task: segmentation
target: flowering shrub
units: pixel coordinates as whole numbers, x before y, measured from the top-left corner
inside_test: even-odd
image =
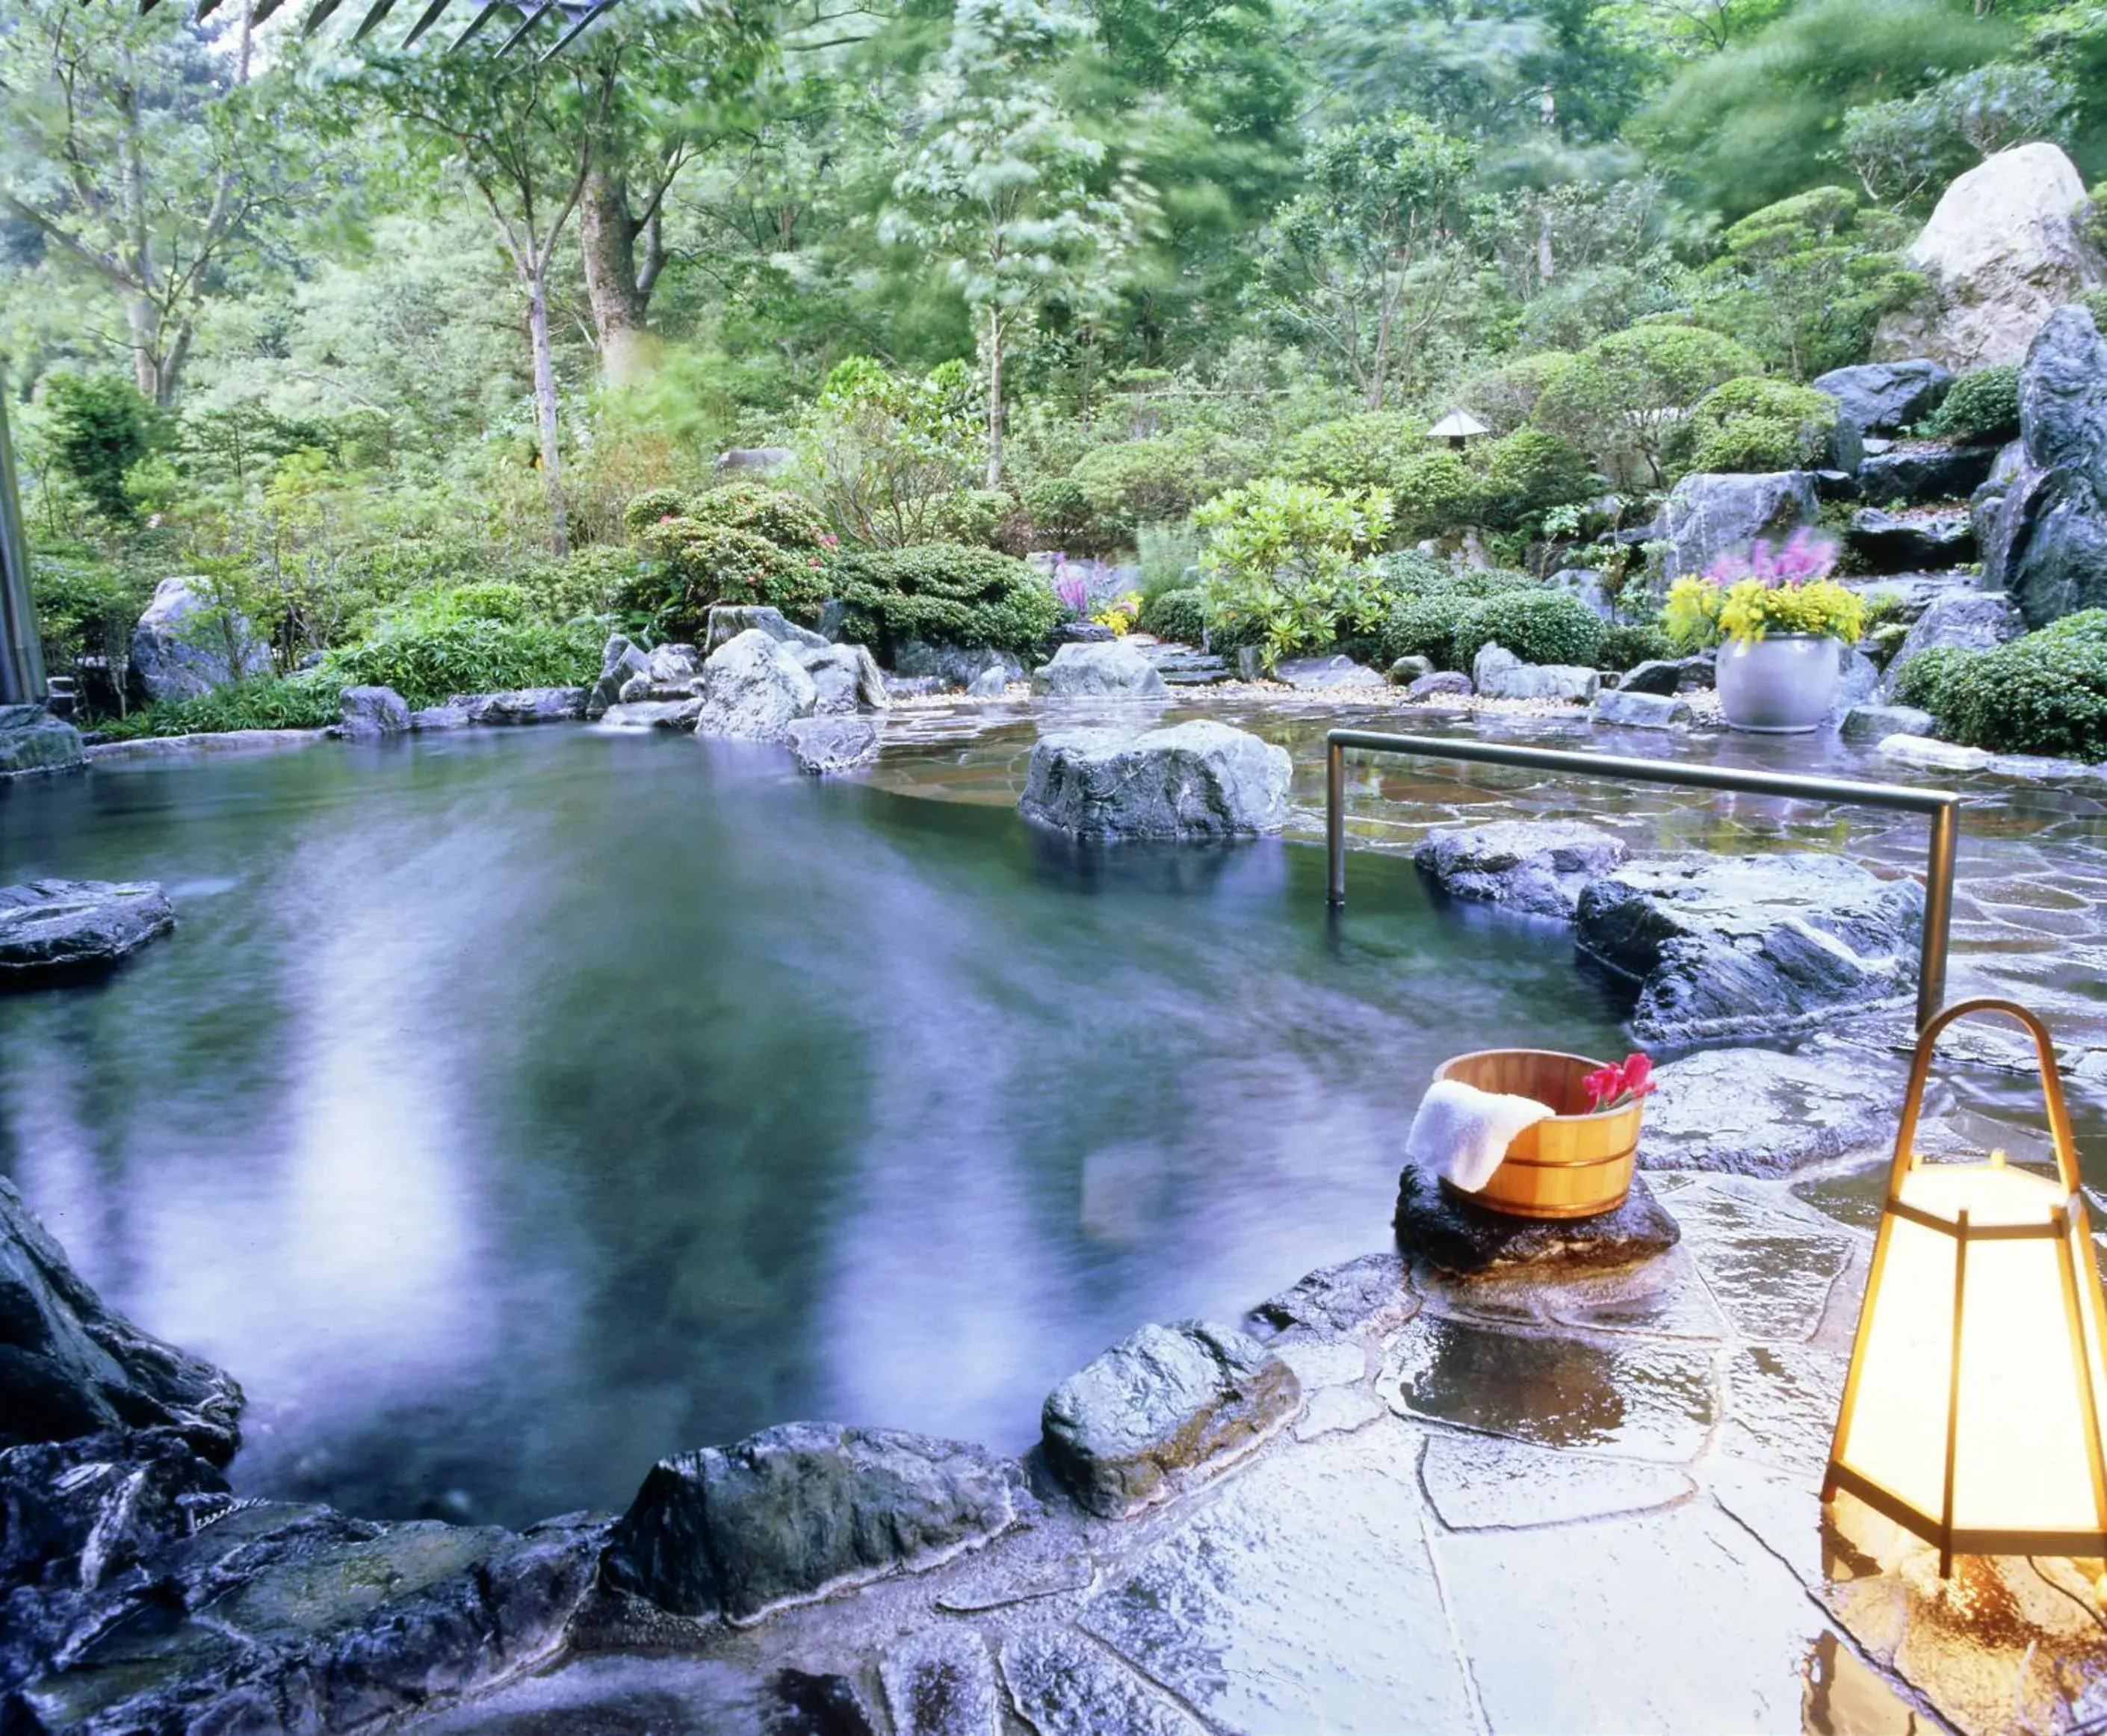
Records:
[[[1611,1064],[1587,1074],[1583,1082],[1591,1100],[1591,1112],[1598,1112],[1634,1103],[1658,1088],[1652,1078],[1652,1065],[1649,1057],[1640,1052],[1629,1054],[1622,1064]]]
[[[1716,559],[1702,576],[1685,576],[1671,587],[1663,614],[1664,628],[1679,645],[1691,648],[1716,645],[1724,641],[1756,642],[1771,633],[1835,637],[1846,644],[1855,644],[1864,631],[1865,605],[1858,594],[1827,578],[1837,559],[1835,541],[1802,528],[1774,551],[1767,541],[1758,540],[1747,556],[1727,555]]]
[[[1140,612],[1141,599],[1139,592],[1128,592],[1116,599],[1089,617],[1093,622],[1109,628],[1116,636],[1123,636],[1134,627]]]

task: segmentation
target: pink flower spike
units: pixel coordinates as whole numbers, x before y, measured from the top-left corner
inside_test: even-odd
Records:
[[[1613,1065],[1595,1070],[1584,1077],[1583,1083],[1589,1095],[1593,1111],[1598,1111],[1606,1106],[1622,1088],[1621,1069]]]

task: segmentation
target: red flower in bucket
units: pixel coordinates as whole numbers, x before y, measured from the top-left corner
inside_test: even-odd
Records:
[[[1651,1059],[1646,1055],[1636,1052],[1628,1056],[1622,1064],[1611,1064],[1587,1075],[1583,1083],[1590,1097],[1593,1113],[1637,1101],[1656,1089]]]

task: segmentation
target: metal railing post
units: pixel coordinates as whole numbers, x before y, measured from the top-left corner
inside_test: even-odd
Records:
[[[1943,1005],[1961,796],[1952,792],[1845,779],[1669,762],[1517,745],[1340,729],[1327,735],[1328,902],[1335,908],[1345,904],[1345,752],[1349,750],[1559,773],[1612,782],[1652,783],[1921,814],[1930,823],[1921,942],[1916,1019],[1920,1031]]]

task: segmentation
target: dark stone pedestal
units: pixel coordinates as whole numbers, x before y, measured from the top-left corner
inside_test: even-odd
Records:
[[[1621,1207],[1592,1218],[1566,1220],[1531,1220],[1493,1211],[1455,1197],[1417,1170],[1408,1169],[1401,1178],[1395,1224],[1399,1249],[1408,1258],[1423,1258],[1446,1274],[1467,1276],[1539,1267],[1555,1272],[1620,1266],[1660,1254],[1677,1245],[1682,1233],[1675,1220],[1656,1200],[1642,1178],[1635,1176],[1630,1193]]]

